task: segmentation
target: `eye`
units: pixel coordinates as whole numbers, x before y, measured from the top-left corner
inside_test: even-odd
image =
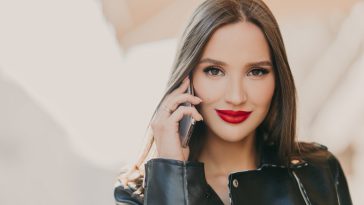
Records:
[[[248,76],[262,76],[270,72],[268,71],[270,70],[263,68],[255,68],[251,70],[250,70],[248,74]]]
[[[210,66],[210,67],[205,68],[203,71],[203,72],[209,74],[207,75],[217,76],[219,72],[222,73],[223,76],[223,72],[218,68]]]

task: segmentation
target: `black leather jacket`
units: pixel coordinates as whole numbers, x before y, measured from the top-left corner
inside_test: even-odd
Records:
[[[291,160],[290,166],[285,166],[277,162],[275,147],[266,145],[262,152],[261,159],[261,163],[258,169],[231,173],[228,177],[228,186],[229,190],[230,204],[237,205],[311,205],[350,205],[352,203],[346,179],[340,164],[336,157],[323,145],[315,143],[318,148],[317,154],[313,153],[310,157],[297,157]],[[145,165],[145,187],[144,195],[133,194],[133,187],[124,188],[121,186],[116,186],[114,190],[114,196],[117,204],[126,205],[223,205],[222,201],[206,180],[204,170],[204,164],[200,162],[190,161],[183,161],[159,158],[155,158],[148,161]]]

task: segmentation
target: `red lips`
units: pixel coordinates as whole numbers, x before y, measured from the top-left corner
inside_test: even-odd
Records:
[[[215,109],[220,118],[227,122],[237,124],[235,123],[240,123],[244,121],[248,118],[251,113],[252,112],[242,111],[224,110],[219,110]]]

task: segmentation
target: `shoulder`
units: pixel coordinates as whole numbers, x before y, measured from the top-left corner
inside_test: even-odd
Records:
[[[117,205],[142,205],[144,200],[144,196],[143,194],[138,192],[138,190],[134,187],[129,185],[126,187],[124,187],[118,180],[114,187],[114,197]]]
[[[333,154],[329,151],[328,147],[322,144],[315,142],[310,142],[298,141],[295,148],[295,153],[307,158],[313,157],[314,158],[323,158],[328,157]]]
[[[298,149],[302,149],[319,150],[328,150],[328,147],[324,145],[317,142],[312,142],[298,141],[297,144]]]
[[[328,147],[322,144],[315,142],[310,142],[299,141],[297,144],[296,148],[295,153],[300,155],[303,159],[305,159],[309,161],[326,161],[334,157],[335,157]]]
[[[303,160],[304,160],[311,165],[317,167],[322,167],[329,168],[332,174],[336,175],[341,168],[340,162],[339,161],[336,156],[332,153],[326,145],[315,142],[298,142],[297,147],[298,151],[300,154]]]
[[[339,161],[335,155],[331,152],[327,146],[314,142],[309,143],[305,142],[300,142],[301,146],[301,153],[302,159],[306,160],[307,166],[299,172],[304,182],[308,184],[316,184],[315,187],[322,187],[324,184],[326,188],[331,186],[335,187],[331,190],[336,190],[337,200],[339,200],[339,204],[352,204],[349,190],[348,185],[344,171]]]

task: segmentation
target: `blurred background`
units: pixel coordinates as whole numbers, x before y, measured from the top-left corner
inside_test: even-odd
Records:
[[[79,205],[114,204],[113,191],[115,179],[122,166],[133,162],[141,148],[147,124],[164,90],[175,53],[177,42],[189,17],[201,0],[156,0],[150,1],[130,0],[0,0],[0,205],[25,204],[29,205],[58,204]],[[292,70],[297,84],[299,104],[299,139],[306,141],[314,141],[324,144],[339,158],[347,177],[354,204],[364,204],[364,197],[360,191],[364,178],[364,86],[364,1],[360,0],[266,0],[280,24]]]

